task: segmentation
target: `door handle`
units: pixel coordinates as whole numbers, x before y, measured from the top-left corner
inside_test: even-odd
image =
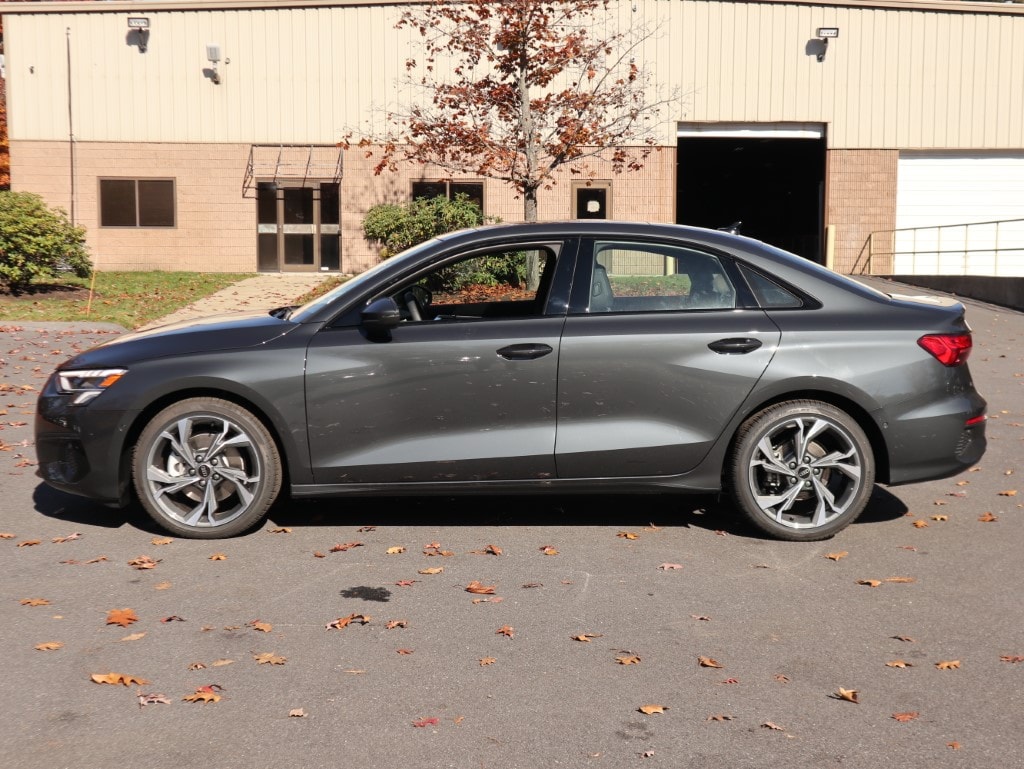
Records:
[[[553,348],[546,344],[530,343],[508,345],[496,351],[499,356],[508,360],[533,360],[544,356],[552,352]]]
[[[708,344],[709,349],[717,353],[730,355],[733,354],[745,354],[753,351],[761,347],[763,343],[759,340],[750,338],[726,338]]]

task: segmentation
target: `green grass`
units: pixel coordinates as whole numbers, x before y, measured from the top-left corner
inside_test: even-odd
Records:
[[[131,330],[175,311],[251,275],[244,274],[174,272],[97,272],[91,306],[89,300],[90,280],[64,276],[57,281],[41,282],[33,286],[32,291],[19,296],[0,293],[0,321],[82,321],[115,323]]]

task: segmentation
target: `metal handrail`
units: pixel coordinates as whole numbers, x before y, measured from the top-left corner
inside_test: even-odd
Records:
[[[898,271],[905,274],[931,274],[935,273],[969,275],[1024,275],[1024,218],[892,229],[872,232],[868,237],[866,262],[862,266],[861,272],[871,274],[895,274],[897,257],[910,257],[910,269]],[[920,259],[938,268],[922,272],[918,271]],[[983,266],[976,257],[980,255],[990,256]],[[1000,259],[1008,254],[1018,255],[1015,260]],[[954,265],[953,260],[958,255],[960,259],[959,265]],[[989,233],[982,230],[986,228],[995,228]]]

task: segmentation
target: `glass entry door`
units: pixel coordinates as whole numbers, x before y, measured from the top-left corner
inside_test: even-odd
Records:
[[[327,182],[311,185],[290,185],[286,183],[260,182],[257,186],[258,231],[258,270],[263,271],[308,272],[340,270],[340,228],[339,183]]]

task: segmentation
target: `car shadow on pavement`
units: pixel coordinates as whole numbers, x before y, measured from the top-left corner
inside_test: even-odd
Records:
[[[127,525],[148,533],[163,533],[135,502],[124,508],[109,507],[88,499],[65,493],[40,483],[34,490],[32,499],[35,510],[44,516],[74,524],[97,526],[110,529],[116,529]]]

